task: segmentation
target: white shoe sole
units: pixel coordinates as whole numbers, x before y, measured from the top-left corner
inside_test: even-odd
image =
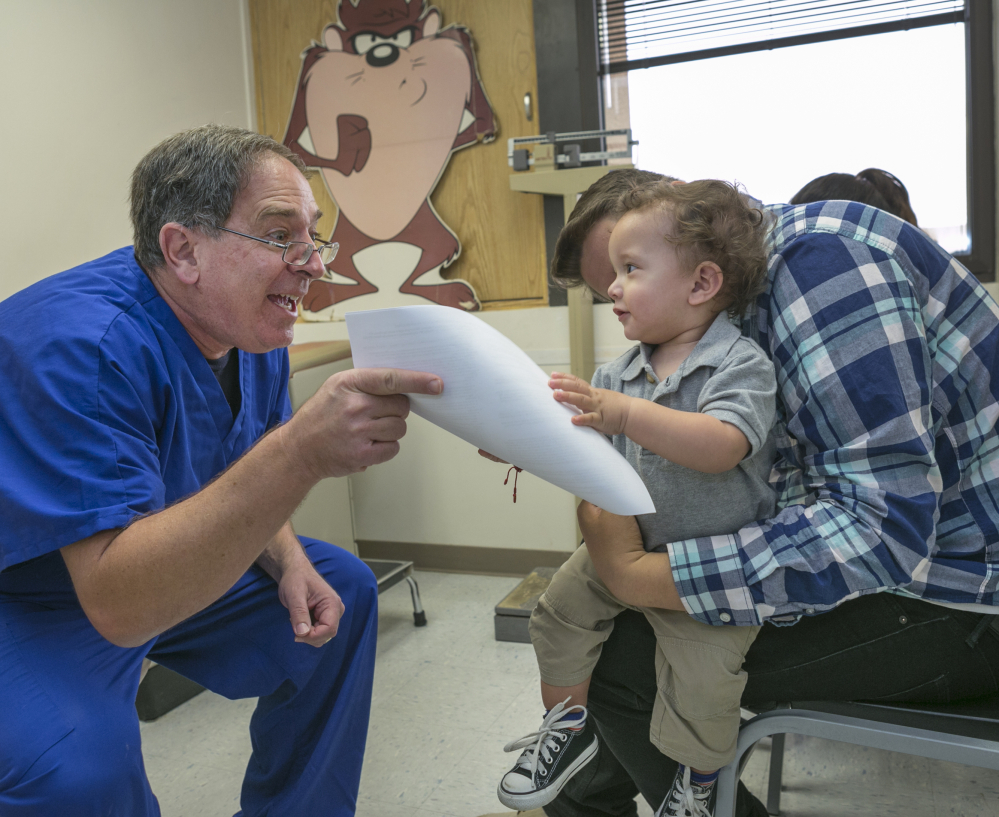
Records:
[[[519,794],[505,791],[502,786],[502,780],[497,789],[497,795],[501,803],[511,809],[518,811],[525,811],[541,807],[549,803],[555,799],[568,780],[572,778],[579,770],[589,762],[596,753],[599,745],[599,741],[595,735],[592,743],[578,756],[563,774],[560,784],[553,784],[538,791]]]

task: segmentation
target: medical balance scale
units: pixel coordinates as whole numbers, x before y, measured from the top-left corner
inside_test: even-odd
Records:
[[[632,164],[587,166],[582,163],[618,159],[631,159],[634,142],[630,128],[556,133],[508,138],[508,164],[514,171],[509,178],[510,188],[515,191],[562,197],[564,223],[567,221],[580,195],[592,184],[611,170],[631,168]],[[557,569],[552,567],[537,567],[495,607],[494,625],[496,641],[529,643],[528,619]],[[581,285],[567,290],[570,338],[570,372],[589,383],[595,370],[595,354],[592,292]],[[582,152],[579,142],[623,136],[626,146],[622,150]],[[577,524],[576,531],[577,543],[582,538]]]

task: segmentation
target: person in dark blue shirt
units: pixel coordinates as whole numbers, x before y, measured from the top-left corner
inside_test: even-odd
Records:
[[[322,478],[344,476],[394,457],[404,434],[409,393],[440,393],[443,384],[433,375],[393,370],[352,370],[334,376],[292,417],[288,393],[288,354],[299,302],[335,248],[317,243],[318,210],[299,158],[269,138],[231,127],[205,126],[169,138],[150,152],[134,170],[130,203],[136,245],[43,280],[0,303],[0,701],[0,814],[153,815],[160,813],[144,772],[134,701],[145,656],[227,697],[259,697],[251,725],[253,752],[242,788],[242,815],[353,814],[367,727],[377,622],[375,577],[357,558],[331,544],[295,536],[288,518],[312,487]]]

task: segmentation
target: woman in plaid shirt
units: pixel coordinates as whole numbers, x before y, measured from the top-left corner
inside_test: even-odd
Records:
[[[750,677],[742,701],[750,707],[780,700],[870,700],[943,702],[993,693],[999,689],[999,547],[999,377],[999,308],[971,273],[915,227],[878,209],[837,201],[766,207],[775,222],[769,245],[769,286],[743,321],[743,330],[771,356],[777,373],[780,456],[773,475],[778,494],[778,514],[733,534],[676,542],[662,555],[665,581],[640,587],[628,603],[678,609],[712,625],[765,625],[743,664]],[[653,634],[642,615],[621,614],[591,681],[590,706],[605,745],[593,776],[572,780],[544,813],[550,817],[627,813],[627,802],[640,792],[652,804],[661,803],[676,768],[647,741],[649,715],[655,691]],[[552,269],[555,280],[605,292],[611,270],[606,247],[621,192],[660,176],[642,171],[615,171],[598,181],[580,200],[559,240]],[[642,546],[634,518],[614,517],[584,502],[579,518],[588,548],[623,555]],[[765,815],[765,808],[740,785],[739,814]]]

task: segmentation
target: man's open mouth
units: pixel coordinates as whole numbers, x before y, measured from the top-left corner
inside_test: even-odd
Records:
[[[271,301],[291,314],[297,316],[298,312],[298,302],[301,296],[282,295],[274,294],[268,296]]]

